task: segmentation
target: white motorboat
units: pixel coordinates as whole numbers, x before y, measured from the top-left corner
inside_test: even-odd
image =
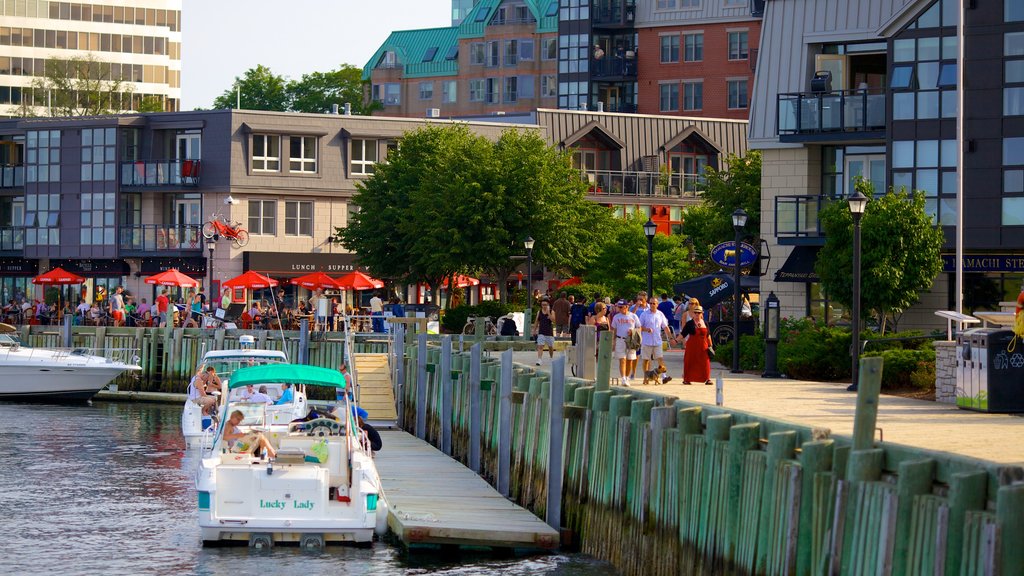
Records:
[[[342,399],[334,413],[309,414],[305,421],[280,424],[269,422],[265,406],[231,400],[222,406],[221,419],[213,446],[201,459],[196,479],[201,537],[204,543],[233,541],[257,547],[270,547],[277,543],[297,543],[305,549],[321,547],[328,543],[371,543],[374,533],[386,532],[387,506],[366,434],[360,429],[355,416],[357,409],[348,394],[341,394]],[[346,389],[345,377],[338,371],[303,365],[278,364],[239,369],[228,387],[233,391],[247,385],[291,384]],[[262,433],[276,452],[274,459],[239,451],[223,438],[232,413],[237,410],[244,414],[238,431]]]
[[[105,356],[94,354],[88,349],[81,348],[73,349],[38,348],[23,346],[15,335],[17,328],[0,322],[0,400],[71,402],[84,402],[91,398],[111,381],[126,371],[142,369],[138,365],[118,359],[117,355],[128,356],[131,351],[123,350],[104,350]]]
[[[212,366],[222,383],[224,390],[229,390],[229,384],[234,372],[240,368],[260,365],[282,363],[288,360],[282,351],[244,348],[206,352],[202,359],[197,372]],[[207,449],[211,446],[214,424],[211,417],[203,417],[200,405],[190,399],[186,399],[183,406],[181,425],[187,448],[202,447]],[[296,387],[293,391],[293,400],[287,403],[267,406],[267,411],[271,422],[287,423],[306,414],[307,402],[304,388]],[[281,395],[281,384],[269,384],[266,394],[271,400],[277,400]],[[233,389],[229,398],[219,398],[219,400],[239,400],[245,389]]]

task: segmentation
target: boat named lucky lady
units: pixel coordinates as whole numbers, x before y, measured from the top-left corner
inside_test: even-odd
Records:
[[[127,362],[117,356],[130,356],[134,351],[126,350],[104,350],[104,357],[83,348],[64,349],[25,347],[16,337],[17,328],[0,322],[0,400],[75,402],[86,402],[111,381],[126,371],[142,370],[137,364]]]
[[[314,548],[335,542],[370,543],[375,532],[382,534],[386,529],[387,509],[369,443],[355,416],[358,409],[349,394],[340,394],[339,405],[332,413],[312,412],[302,421],[280,424],[268,422],[267,405],[231,400],[222,405],[220,424],[211,449],[203,455],[196,477],[200,528],[203,542],[236,541],[258,547],[268,547],[280,542],[298,543],[304,548]],[[270,364],[237,370],[232,376],[228,389],[235,390],[250,384],[255,386],[286,383],[346,390],[346,379],[340,372],[312,366],[287,364]],[[225,433],[236,433],[229,421],[236,410],[244,414],[237,431],[263,435],[277,455],[272,458],[254,454],[225,439]]]

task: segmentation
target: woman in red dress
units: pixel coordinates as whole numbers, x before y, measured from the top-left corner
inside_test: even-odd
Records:
[[[707,386],[712,384],[710,377],[711,373],[710,360],[707,352],[709,343],[709,330],[703,318],[703,309],[695,299],[691,299],[688,312],[691,316],[681,331],[680,336],[684,338],[685,353],[684,351],[683,384],[688,386],[693,382],[704,382]]]

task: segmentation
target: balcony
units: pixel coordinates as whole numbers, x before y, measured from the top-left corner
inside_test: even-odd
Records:
[[[854,140],[877,140],[885,138],[886,96],[883,90],[846,90],[816,93],[791,93],[778,95],[777,106],[777,128],[780,141],[793,142]]]
[[[24,246],[24,227],[18,226],[2,226],[0,229],[0,254],[7,256],[21,256]]]
[[[200,225],[167,226],[159,225],[137,225],[119,227],[119,251],[121,256],[138,256],[161,255],[169,256],[184,255],[194,255],[202,252],[204,244]]]
[[[0,189],[21,188],[24,186],[24,165],[0,165]]]
[[[198,186],[201,172],[201,160],[148,160],[144,161],[121,162],[121,187],[193,187]]]
[[[663,174],[655,172],[595,171],[584,171],[582,176],[590,185],[587,194],[590,200],[602,203],[625,198],[645,198],[653,200],[697,200],[704,188],[704,177],[696,174],[672,174],[668,179],[668,184],[664,183]]]
[[[635,81],[637,74],[637,61],[635,57],[635,50],[631,49],[619,55],[606,54],[601,59],[591,58],[590,66],[591,77],[595,79],[600,79],[608,81],[614,81],[618,80],[627,81]]]
[[[792,196],[779,196],[775,198],[775,224],[776,236],[780,244],[791,245],[820,245],[824,243],[824,236],[821,229],[819,218],[820,210],[833,199],[824,196],[816,195],[796,195]]]
[[[600,0],[592,4],[591,13],[592,24],[596,27],[633,27],[635,18],[635,0]]]

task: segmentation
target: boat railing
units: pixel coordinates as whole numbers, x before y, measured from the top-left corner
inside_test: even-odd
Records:
[[[20,357],[26,357],[31,360],[44,358],[59,361],[65,361],[79,357],[92,356],[104,359],[107,363],[138,364],[140,359],[137,353],[138,348],[118,348],[50,347],[42,348],[23,346],[19,344],[0,347],[0,353],[4,358],[18,351]]]

